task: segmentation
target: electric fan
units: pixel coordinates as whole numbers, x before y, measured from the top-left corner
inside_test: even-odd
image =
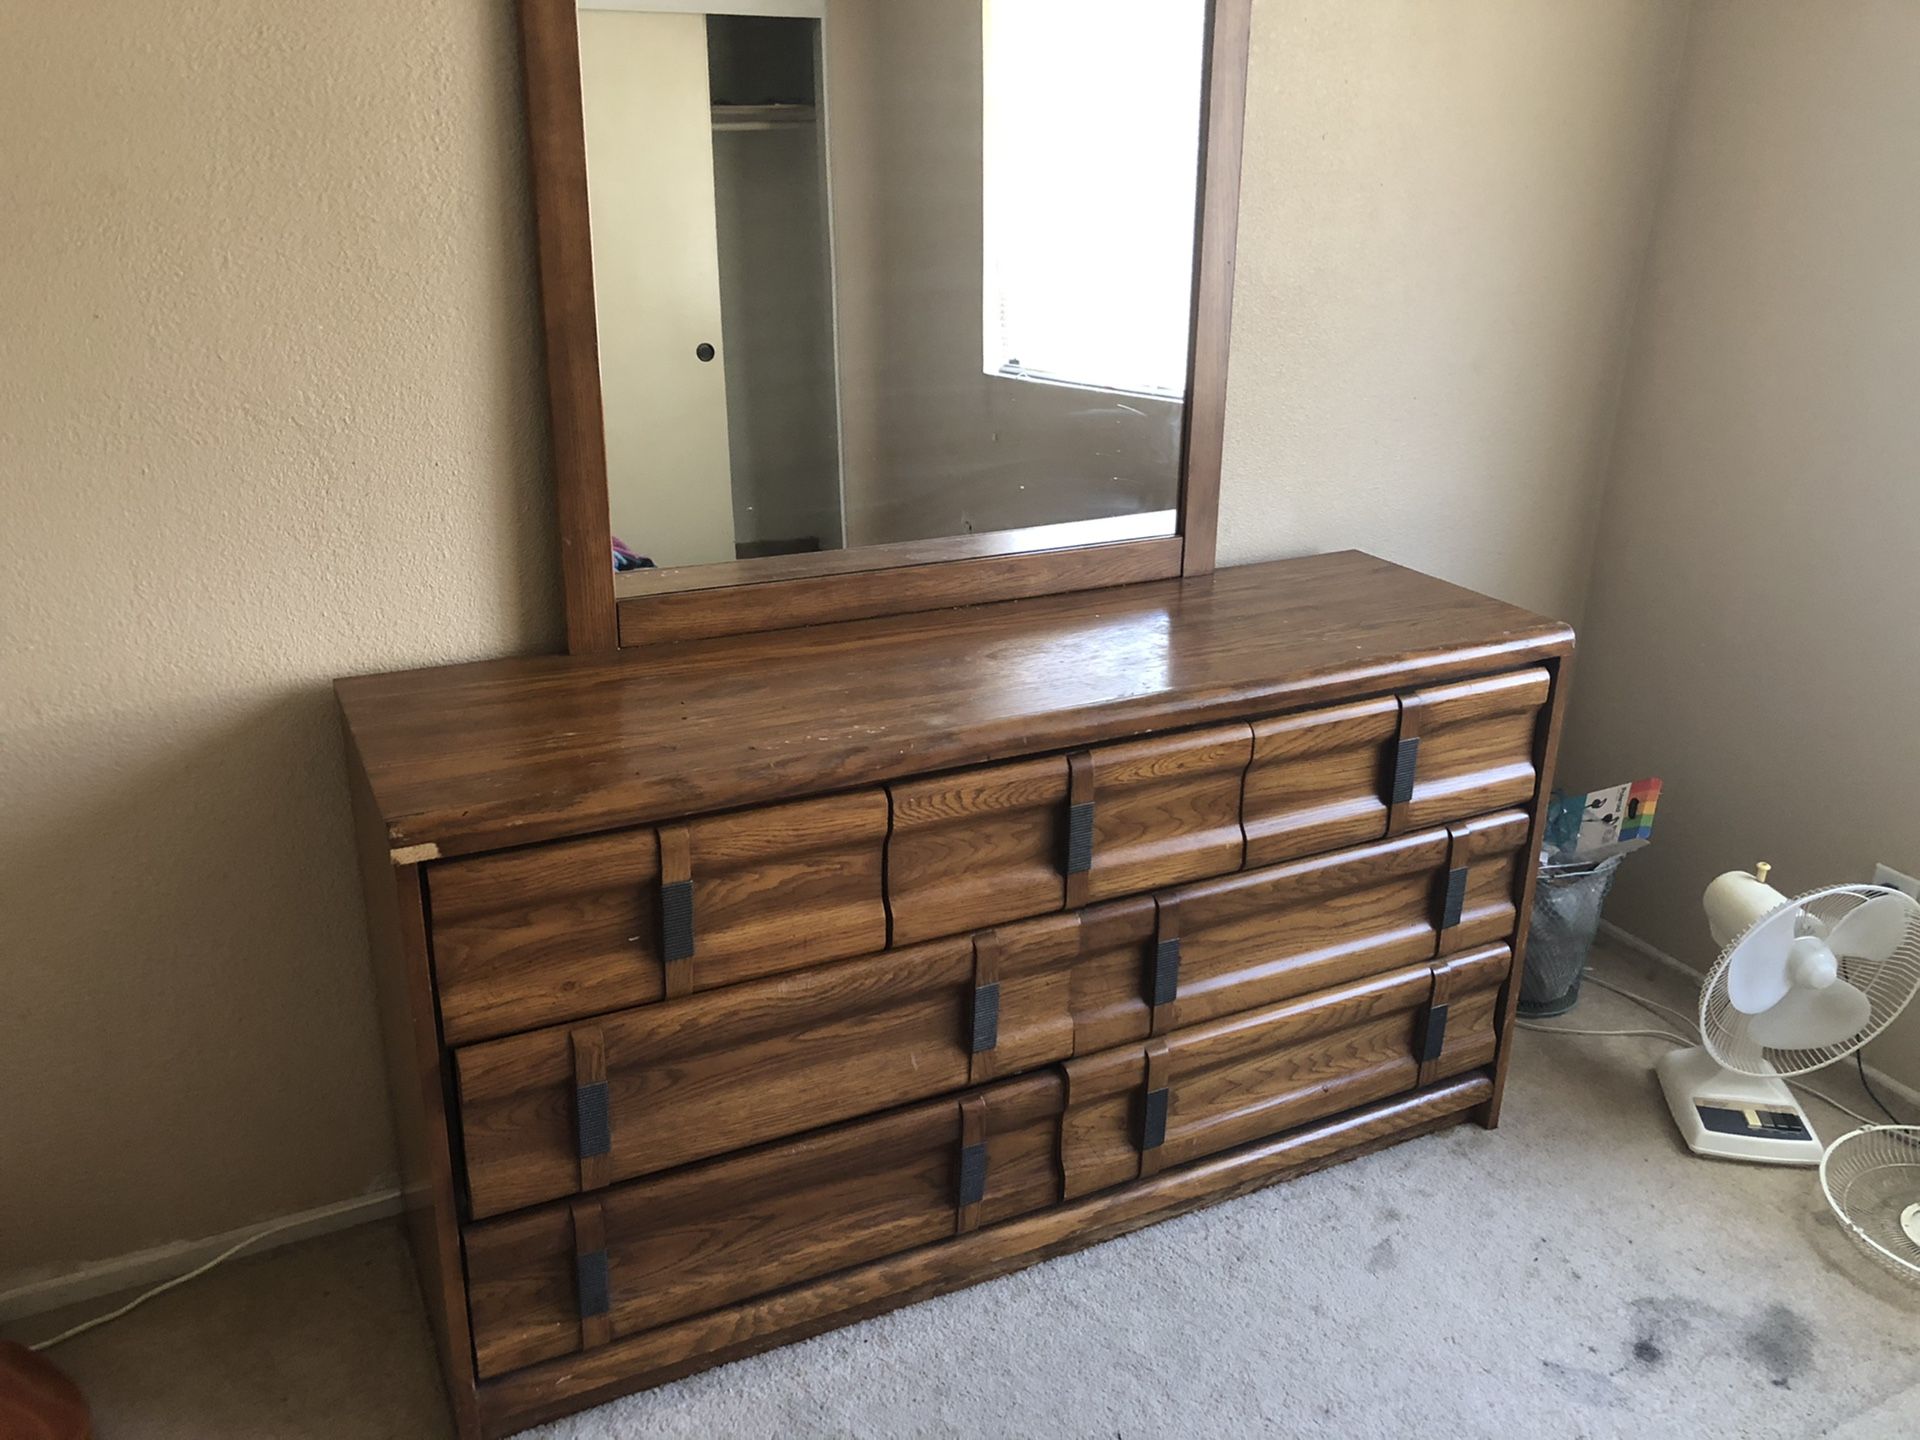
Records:
[[[1854,1131],[1833,1142],[1820,1163],[1822,1190],[1843,1228],[1878,1264],[1909,1280],[1920,1279],[1920,1127],[1877,1125]]]
[[[1754,873],[1727,872],[1710,883],[1703,898],[1713,937],[1725,948],[1703,986],[1699,1022],[1703,1045],[1675,1050],[1658,1061],[1657,1070],[1673,1116],[1689,1149],[1706,1156],[1808,1166],[1822,1163],[1823,1148],[1782,1077],[1804,1074],[1852,1054],[1883,1030],[1920,990],[1920,904],[1899,891],[1877,886],[1841,886],[1817,890],[1791,900],[1765,882],[1770,867],[1762,863]]]

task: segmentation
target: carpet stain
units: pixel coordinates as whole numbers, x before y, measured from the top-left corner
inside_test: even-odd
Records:
[[[1815,1344],[1814,1330],[1806,1319],[1786,1304],[1776,1303],[1767,1307],[1743,1335],[1741,1345],[1742,1353],[1758,1367],[1768,1373],[1771,1383],[1778,1388],[1791,1388],[1792,1381],[1812,1369]]]
[[[1395,1269],[1399,1263],[1394,1240],[1389,1237],[1378,1242],[1372,1249],[1365,1262],[1365,1268],[1370,1275],[1380,1275]]]
[[[1643,1366],[1660,1364],[1686,1342],[1698,1326],[1724,1324],[1725,1316],[1713,1306],[1680,1296],[1648,1296],[1631,1301],[1631,1334],[1630,1349],[1633,1360]]]

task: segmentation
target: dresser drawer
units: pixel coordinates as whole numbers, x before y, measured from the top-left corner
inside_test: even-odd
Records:
[[[1430,1084],[1492,1061],[1497,1051],[1501,992],[1511,975],[1513,951],[1505,944],[1487,946],[1447,957],[1434,965],[1433,1011],[1445,1007],[1443,1022],[1430,1026],[1429,1047],[1423,1051],[1420,1084]]]
[[[1055,1071],[850,1124],[466,1228],[464,1237],[475,1351],[481,1378],[553,1358],[1043,1208],[1061,1198],[1056,1148],[1065,1084]]]
[[[1352,705],[1254,722],[1252,761],[1246,776],[1243,811],[1249,869],[1384,837],[1388,827],[1392,772],[1401,719],[1400,702],[1392,696]]]
[[[463,1048],[454,1055],[471,1215],[477,1218],[674,1167],[966,1086],[992,1067],[975,1068],[980,1055],[995,1051],[1030,1066],[1070,1054],[1069,956],[1049,960],[1048,937],[1013,928],[991,940],[960,937]],[[1050,984],[1044,971],[1055,963],[1060,977]],[[997,983],[990,1006],[981,993]]]
[[[1251,727],[1235,724],[1099,747],[1068,758],[1087,777],[1073,798],[1076,804],[1091,803],[1091,841],[1083,888],[1069,878],[1069,903],[1077,905],[1238,870],[1244,861],[1245,842],[1240,819],[1242,788],[1253,746]]]
[[[1178,889],[1159,897],[1157,952],[1159,988],[1152,1029],[1159,1034],[1374,975],[1416,961],[1430,961],[1436,953],[1450,840],[1446,831],[1434,830]]]
[[[1232,1014],[1433,957],[1446,904],[1446,865],[1455,848],[1448,831],[1436,830],[1087,909],[1082,913],[1080,950],[1074,966],[1071,1000],[1077,1056]]]
[[[1540,715],[1550,693],[1551,681],[1545,669],[1530,670],[1419,691],[1404,697],[1400,747],[1405,751],[1403,781],[1394,798],[1392,829],[1397,833],[1531,801],[1537,784],[1536,756]]]
[[[1443,904],[1439,950],[1444,954],[1489,942],[1513,940],[1518,922],[1518,897],[1525,874],[1532,819],[1524,812],[1508,811],[1448,826],[1450,841],[1446,898]]]
[[[1080,944],[1072,973],[1071,1000],[1075,1055],[1088,1055],[1150,1035],[1152,1026],[1151,994],[1154,986],[1158,912],[1157,902],[1150,895],[1105,903],[1080,912]]]
[[[888,843],[888,900],[896,945],[948,935],[1061,909],[1065,903],[1069,770],[1065,757],[1057,755],[891,785],[892,831]]]
[[[1241,791],[1252,748],[1251,727],[1236,724],[1084,750],[1065,756],[989,766],[890,786],[894,817],[888,848],[888,896],[895,943],[907,943],[1006,922],[1240,868],[1245,852],[1240,820]]]
[[[1060,1125],[1065,1197],[1078,1197],[1415,1087],[1434,977],[1430,964],[1402,968],[1353,984],[1067,1063],[1067,1109]]]
[[[1081,945],[1080,915],[1072,913],[1046,916],[978,933],[972,939],[975,961],[970,1080],[976,1084],[1069,1057],[1074,1051],[1073,976]]]
[[[883,877],[888,814],[885,793],[872,790],[436,864],[428,870],[442,1025],[448,1044],[463,1043],[879,950],[887,944]]]

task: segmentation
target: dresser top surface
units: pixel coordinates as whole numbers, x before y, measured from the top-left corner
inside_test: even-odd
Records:
[[[1269,713],[1503,668],[1568,652],[1574,636],[1566,625],[1356,551],[1219,570],[1215,575],[590,656],[537,656],[339,680],[335,690],[392,846],[432,859],[786,798],[1201,723]]]

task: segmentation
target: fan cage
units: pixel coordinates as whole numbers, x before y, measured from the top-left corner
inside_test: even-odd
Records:
[[[1779,1049],[1761,1044],[1749,1033],[1750,1018],[1732,1006],[1726,982],[1731,957],[1749,935],[1785,905],[1762,917],[1725,948],[1702,989],[1699,1022],[1704,1046],[1724,1068],[1743,1074],[1791,1076],[1807,1073],[1850,1055],[1878,1034],[1920,991],[1920,922],[1912,911],[1903,941],[1885,961],[1873,962],[1840,956],[1841,978],[1862,991],[1870,1005],[1868,1021],[1851,1041],[1838,1045],[1805,1049]],[[1811,892],[1786,903],[1811,915],[1829,930],[1859,906],[1885,895],[1899,893],[1876,887],[1844,886]]]
[[[1920,1246],[1907,1234],[1901,1218],[1909,1207],[1920,1204],[1920,1126],[1868,1126],[1839,1137],[1827,1150],[1819,1167],[1823,1193],[1842,1228],[1877,1264],[1907,1279],[1920,1279]]]

